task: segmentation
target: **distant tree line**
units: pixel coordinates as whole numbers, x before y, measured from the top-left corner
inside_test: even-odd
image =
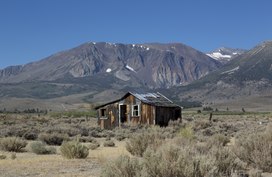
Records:
[[[40,114],[47,114],[48,112],[48,110],[47,109],[43,110],[38,108],[31,108],[30,110],[30,108],[23,110],[18,110],[16,107],[13,111],[9,110],[5,109],[7,108],[2,108],[4,109],[0,110],[0,113],[25,113]]]

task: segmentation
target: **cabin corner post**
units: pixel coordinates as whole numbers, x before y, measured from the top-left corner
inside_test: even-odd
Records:
[[[121,110],[121,104],[119,102],[118,107],[118,126],[121,127],[121,113],[120,108]]]
[[[156,125],[156,107],[154,105],[153,110],[153,114],[154,116],[153,120],[153,124]]]
[[[182,117],[183,113],[182,115],[183,111],[183,107],[179,107],[181,108],[181,113],[180,122],[182,122],[182,121],[183,115]]]

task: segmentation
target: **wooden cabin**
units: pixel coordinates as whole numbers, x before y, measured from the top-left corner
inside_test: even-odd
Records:
[[[98,123],[102,129],[110,129],[121,126],[124,124],[134,125],[143,124],[158,125],[163,126],[167,126],[170,120],[174,120],[181,119],[181,114],[182,108],[174,103],[166,97],[160,93],[135,93],[129,92],[119,99],[102,105],[95,108],[97,111]]]

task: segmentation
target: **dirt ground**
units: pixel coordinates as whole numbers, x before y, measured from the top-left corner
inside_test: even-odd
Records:
[[[88,158],[84,159],[76,159],[70,160],[63,158],[60,154],[48,155],[37,155],[33,153],[27,152],[20,153],[16,153],[16,159],[12,160],[11,157],[11,153],[5,152],[0,152],[0,154],[3,154],[7,156],[8,159],[0,160],[0,176],[7,177],[70,177],[95,177],[99,176],[103,165],[110,160],[113,160],[119,156],[123,154],[128,154],[125,148],[125,141],[121,142],[116,141],[116,147],[100,147],[94,150],[90,150]]]

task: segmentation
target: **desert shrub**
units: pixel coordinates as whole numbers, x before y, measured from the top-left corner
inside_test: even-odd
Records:
[[[93,150],[98,149],[96,148],[100,147],[100,144],[96,142],[92,143],[89,145],[89,147],[92,151]]]
[[[240,168],[239,164],[236,160],[236,156],[227,148],[219,148],[207,149],[201,153],[192,144],[183,146],[167,145],[163,146],[157,151],[149,149],[144,153],[143,160],[143,167],[142,176],[167,177],[178,176],[185,177],[198,176],[196,177],[217,176],[231,176],[232,172]]]
[[[88,136],[81,136],[83,137],[79,137],[79,141],[82,142],[93,142],[96,140],[92,137]]]
[[[231,176],[233,171],[240,168],[239,164],[236,160],[236,156],[235,155],[230,149],[226,148],[219,147],[214,150],[216,152],[212,152],[212,156],[214,157],[214,161],[213,166],[214,164],[215,169],[213,173],[216,176]]]
[[[47,128],[45,132],[49,134],[65,134],[69,136],[70,137],[75,136],[81,134],[80,129],[75,127],[71,127],[70,125],[66,125],[66,124],[59,123],[60,125],[49,127],[51,128]]]
[[[151,176],[152,177],[170,177],[175,176],[188,177],[195,176],[200,177],[209,176],[210,171],[213,167],[210,160],[201,156],[196,156],[192,150],[185,148],[180,148],[176,146],[166,146],[157,151],[149,149],[144,153],[143,167],[142,176],[147,177]]]
[[[105,146],[103,147],[114,147],[115,145],[114,141],[112,140],[106,140],[103,145]]]
[[[243,161],[256,168],[258,168],[264,171],[265,172],[272,172],[272,131],[270,126],[270,130],[269,127],[268,127],[266,132],[262,133],[254,134],[247,137],[241,137],[236,143],[235,148],[234,146],[234,151],[239,158]]]
[[[195,121],[193,125],[193,129],[196,131],[203,129],[205,129],[212,126],[212,123],[211,125],[210,121],[202,119],[199,119]]]
[[[107,132],[106,131],[99,128],[95,128],[95,129],[89,131],[89,136],[96,138],[104,138],[108,136]]]
[[[55,133],[50,134],[46,133],[43,133],[39,135],[39,140],[43,141],[44,142],[49,145],[60,145],[64,142],[62,141],[67,141],[69,138],[67,134],[63,134]]]
[[[230,141],[229,137],[226,136],[221,134],[216,134],[214,135],[208,139],[207,146],[211,148],[211,147],[216,146],[226,146]]]
[[[111,140],[111,137],[109,136],[107,136],[105,140],[107,141]]]
[[[214,128],[207,128],[203,130],[202,133],[204,136],[211,136],[215,134],[214,130],[212,129]]]
[[[68,142],[63,142],[60,148],[61,154],[64,157],[68,159],[82,159],[87,158],[87,157],[89,154],[89,149],[78,141],[72,141]]]
[[[29,140],[36,140],[38,137],[39,136],[35,133],[27,133],[23,135],[24,139]]]
[[[179,120],[170,120],[168,124],[168,127],[179,128],[181,125],[181,119],[177,119]]]
[[[115,136],[116,140],[121,141],[125,139],[126,137],[122,134],[118,134],[116,135]]]
[[[101,176],[104,177],[140,177],[141,167],[142,169],[141,165],[138,160],[134,158],[130,158],[129,156],[120,156],[120,157],[116,159],[116,160],[107,164],[106,165],[103,170]]]
[[[26,147],[27,143],[25,140],[15,137],[8,137],[6,138],[2,138],[0,141],[0,149],[5,150],[3,151],[19,152],[23,149],[22,148]]]
[[[8,157],[6,155],[2,154],[0,154],[0,160],[6,159]]]
[[[31,151],[35,153],[36,154],[55,154],[56,152],[56,148],[52,147],[47,147],[46,144],[45,144],[41,142],[34,142],[30,144]]]
[[[226,133],[230,135],[238,131],[238,130],[233,124],[227,123],[223,123],[219,125],[220,131],[222,133]]]
[[[24,139],[29,140],[36,140],[38,137],[38,133],[36,132],[28,132],[23,135]]]
[[[190,125],[188,125],[185,127],[180,129],[179,136],[180,136],[187,139],[192,140],[195,138],[194,131]]]
[[[126,149],[133,155],[139,156],[141,157],[148,147],[155,149],[161,145],[162,143],[162,139],[161,135],[158,134],[153,132],[145,132],[143,133],[139,133],[132,136],[129,140],[126,145]]]
[[[11,157],[9,157],[13,160],[17,158],[16,153],[11,153]]]

